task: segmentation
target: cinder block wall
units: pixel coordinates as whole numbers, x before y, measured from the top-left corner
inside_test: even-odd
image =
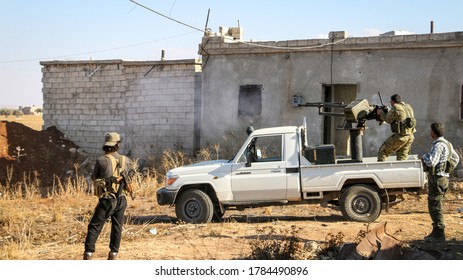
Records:
[[[55,126],[92,157],[100,155],[105,133],[109,131],[119,132],[122,137],[122,152],[134,158],[145,159],[153,155],[160,155],[165,148],[182,149],[189,154],[193,154],[199,145],[199,135],[201,96],[201,67],[197,60],[189,60],[129,62],[120,60],[88,61],[58,61],[42,62],[44,109],[43,107],[44,128]]]

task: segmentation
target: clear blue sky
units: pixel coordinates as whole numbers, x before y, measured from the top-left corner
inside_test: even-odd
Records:
[[[167,19],[141,7],[128,0],[2,0],[0,8],[0,108],[43,104],[40,61],[61,60],[115,59],[132,60],[159,60],[163,49],[166,53],[166,59],[198,58],[198,49],[203,33]],[[305,0],[235,0],[231,1],[215,0],[135,0],[139,3],[170,17],[200,29],[205,27],[208,9],[210,13],[208,26],[216,33],[220,26],[238,26],[238,21],[244,32],[244,40],[273,41],[300,39],[327,38],[328,32],[344,30],[352,37],[374,36],[393,30],[404,30],[418,34],[429,33],[430,22],[434,21],[434,33],[463,31],[461,15],[463,8],[463,0],[430,1],[426,0],[375,0],[321,0],[317,1]]]

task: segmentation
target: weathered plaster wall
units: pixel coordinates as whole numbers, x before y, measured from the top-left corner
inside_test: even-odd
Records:
[[[379,37],[336,39],[336,44],[330,45],[331,40],[299,40],[279,42],[262,42],[254,43],[226,42],[220,37],[204,37],[202,42],[203,68],[203,106],[202,110],[201,143],[204,145],[221,142],[228,131],[244,131],[251,121],[256,128],[281,125],[301,125],[303,117],[307,117],[310,135],[308,140],[315,145],[322,142],[323,121],[316,108],[296,107],[291,106],[291,96],[301,95],[306,102],[321,102],[323,85],[336,84],[357,84],[357,99],[365,98],[375,105],[380,103],[377,93],[381,92],[385,103],[389,104],[390,96],[398,92],[406,103],[410,103],[414,108],[418,124],[415,143],[411,153],[423,154],[430,148],[429,124],[437,121],[445,123],[447,129],[446,136],[457,146],[463,147],[463,123],[459,120],[461,89],[463,82],[463,32],[455,33],[394,36]],[[238,100],[239,86],[248,84],[259,84],[263,85],[262,96],[262,112],[260,116],[252,117],[238,117]],[[369,121],[364,136],[364,156],[375,156],[380,145],[391,134],[389,125],[378,126],[375,121]]]

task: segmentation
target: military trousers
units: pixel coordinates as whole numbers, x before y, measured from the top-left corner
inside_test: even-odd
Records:
[[[391,154],[396,153],[397,160],[406,160],[410,153],[412,144],[414,140],[414,134],[403,135],[393,134],[385,141],[379,149],[377,159],[379,161],[386,161]]]
[[[447,177],[443,176],[434,175],[428,174],[428,208],[431,219],[433,223],[433,228],[445,229],[443,213],[443,200],[446,193],[448,189],[448,185],[449,181]]]
[[[110,242],[109,247],[111,252],[118,252],[120,246],[122,235],[122,228],[124,220],[124,215],[127,205],[126,197],[123,195],[116,198],[109,197],[107,198],[100,198],[93,215],[88,225],[88,229],[85,244],[85,252],[95,252],[95,245],[97,240],[106,221],[110,218],[111,220],[111,225]]]

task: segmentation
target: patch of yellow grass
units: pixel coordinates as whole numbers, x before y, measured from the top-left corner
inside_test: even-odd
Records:
[[[25,115],[17,117],[15,116],[8,116],[7,118],[3,115],[1,116],[0,117],[0,121],[4,121],[15,122],[20,123],[35,130],[40,131],[41,131],[44,124],[44,121],[42,115]]]

